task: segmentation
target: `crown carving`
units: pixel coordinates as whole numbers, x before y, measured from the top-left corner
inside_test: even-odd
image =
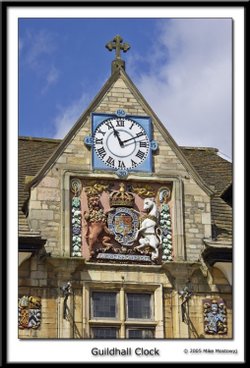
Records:
[[[128,207],[133,207],[134,205],[134,196],[132,192],[129,192],[125,191],[125,186],[122,182],[120,185],[120,189],[118,191],[114,191],[110,196],[110,206],[113,207],[117,207],[121,206]]]

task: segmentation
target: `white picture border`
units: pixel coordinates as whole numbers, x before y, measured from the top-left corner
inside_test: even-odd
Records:
[[[244,20],[244,7],[198,7],[153,7],[149,6],[139,7],[74,7],[28,7],[11,7],[7,8],[7,88],[8,92],[7,99],[7,137],[8,149],[7,153],[8,177],[8,223],[7,234],[8,238],[7,251],[8,266],[7,281],[7,301],[8,305],[7,336],[7,363],[24,362],[97,362],[101,363],[110,362],[139,362],[224,362],[244,362]],[[124,18],[221,18],[233,18],[233,73],[234,105],[233,109],[234,121],[234,148],[233,152],[234,176],[234,285],[233,289],[234,299],[233,308],[234,324],[234,338],[230,340],[169,340],[141,341],[121,340],[113,341],[67,340],[17,340],[18,317],[17,312],[18,249],[17,234],[13,229],[18,229],[17,207],[18,199],[17,185],[18,181],[18,157],[17,148],[18,126],[18,18],[111,18],[117,18],[122,16]],[[151,348],[159,348],[160,356],[151,357],[131,355],[132,357],[110,356],[94,357],[90,351],[97,346],[101,348],[110,347],[124,348],[131,347],[133,351],[136,347]],[[190,348],[197,349],[220,349],[237,350],[237,353],[212,354],[190,354]]]

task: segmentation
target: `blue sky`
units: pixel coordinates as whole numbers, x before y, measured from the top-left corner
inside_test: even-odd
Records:
[[[102,19],[84,18],[80,19],[26,18],[19,20],[19,135],[54,138],[63,138],[99,91],[110,75],[111,65],[114,55],[105,48],[105,44],[117,34],[121,35],[124,41],[130,43],[131,49],[122,56],[126,63],[126,71],[178,144],[189,146],[210,146],[218,148],[221,152],[231,158],[232,122],[231,110],[232,56],[232,19],[140,19],[124,18]]]

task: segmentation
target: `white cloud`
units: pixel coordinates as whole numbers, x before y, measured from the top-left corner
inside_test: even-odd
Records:
[[[39,32],[35,33],[26,32],[25,39],[19,40],[19,49],[24,51],[23,60],[26,65],[30,68],[35,75],[42,79],[44,84],[41,89],[41,93],[44,94],[48,91],[48,89],[58,81],[59,75],[59,71],[55,66],[53,60],[53,55],[56,50],[55,36],[51,33],[46,30],[40,30]]]
[[[80,97],[80,98],[74,101],[69,105],[65,107],[59,107],[59,112],[55,119],[54,120],[54,124],[56,132],[55,133],[53,138],[63,139],[65,136],[73,126],[79,118],[80,116],[83,112],[86,106],[86,100],[88,103],[89,99],[89,98],[86,93],[83,93]]]
[[[55,85],[59,77],[59,73],[58,69],[54,66],[52,65],[48,71],[48,72],[45,79],[46,81],[46,83],[43,89],[42,90],[42,94],[46,93],[50,86]]]
[[[232,105],[232,93],[231,89],[232,79],[232,38],[232,24],[230,19],[175,19],[159,23],[159,36],[155,44],[155,48],[148,57],[152,67],[148,73],[132,76],[135,83],[161,120],[179,145],[194,146],[212,146],[231,157]],[[158,64],[158,70],[154,66]]]
[[[28,65],[32,68],[36,70],[40,70],[41,66],[41,59],[44,55],[48,55],[52,53],[55,49],[55,45],[52,34],[45,30],[41,30],[37,33],[33,33],[27,32],[26,36],[27,38],[26,42],[27,44],[27,51],[25,60]]]

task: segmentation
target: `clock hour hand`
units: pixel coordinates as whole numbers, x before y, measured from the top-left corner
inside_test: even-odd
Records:
[[[123,147],[124,144],[123,143],[120,138],[119,132],[113,127],[113,124],[112,126],[114,133],[114,134],[117,138],[120,146]]]

